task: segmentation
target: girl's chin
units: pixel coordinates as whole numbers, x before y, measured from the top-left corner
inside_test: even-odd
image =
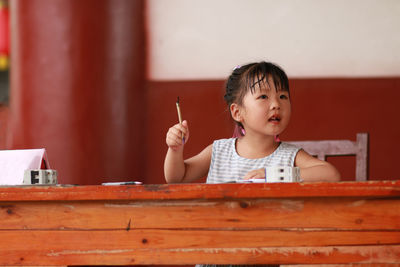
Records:
[[[282,133],[283,131],[282,127],[274,127],[268,131],[270,135],[278,135]]]

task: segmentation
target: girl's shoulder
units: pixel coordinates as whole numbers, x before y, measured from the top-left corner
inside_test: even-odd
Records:
[[[292,153],[297,154],[298,152],[301,148],[297,147],[297,146],[290,143],[285,142],[281,142],[280,147],[279,145],[278,150],[281,152]]]
[[[236,140],[236,138],[226,138],[224,139],[218,139],[213,141],[213,144],[230,144]]]
[[[229,150],[233,148],[234,148],[235,144],[236,138],[225,138],[227,139],[222,139],[214,140],[213,144],[212,146],[214,151],[217,150]]]

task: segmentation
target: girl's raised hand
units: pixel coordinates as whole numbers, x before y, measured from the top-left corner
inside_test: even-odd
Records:
[[[167,146],[173,150],[177,150],[182,147],[188,141],[189,137],[189,131],[188,124],[186,120],[184,120],[181,125],[180,123],[176,124],[170,128],[169,129],[166,136],[166,142]]]

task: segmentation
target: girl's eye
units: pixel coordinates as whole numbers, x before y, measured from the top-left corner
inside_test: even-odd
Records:
[[[260,95],[259,98],[262,99],[267,99],[268,98],[267,95]]]
[[[280,94],[280,99],[288,99],[288,96],[286,94],[282,94],[281,96]]]

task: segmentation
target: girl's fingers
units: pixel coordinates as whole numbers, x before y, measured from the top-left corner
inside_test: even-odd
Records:
[[[244,176],[244,180],[253,179],[254,177],[254,171],[251,171]]]
[[[182,145],[182,141],[181,138],[170,136],[168,137],[167,137],[166,141],[168,146],[177,146]]]
[[[183,121],[181,125],[179,123],[175,125],[170,128],[169,129],[167,133],[166,140],[167,145],[172,148],[175,149],[182,145],[188,140],[189,134],[187,123],[187,121]]]
[[[178,124],[179,128],[179,129],[184,137],[185,137],[185,140],[187,140],[189,136],[189,130],[188,125],[186,120],[185,120],[181,123],[183,124]]]
[[[178,129],[176,128],[170,128],[169,133],[168,131],[167,136],[175,137],[179,137],[177,136],[181,135],[182,132]]]
[[[184,134],[185,136],[188,135],[189,131],[188,132],[187,122],[185,121],[184,120],[182,124],[177,124],[170,128],[171,130],[172,128],[174,132]]]
[[[189,138],[189,130],[188,125],[186,120],[185,120],[181,123],[183,124],[176,124],[173,128],[177,130],[178,130],[177,135],[182,139],[185,144]]]
[[[181,136],[174,133],[170,133],[172,134],[167,135],[166,141],[167,145],[171,147],[172,146],[179,146],[183,144]]]
[[[182,135],[183,143],[187,143],[187,142],[189,138],[189,131],[188,124],[186,120],[185,119],[182,123],[183,128]]]
[[[252,179],[256,179],[265,178],[265,173],[264,168],[260,168],[262,169],[253,170],[247,173],[244,177],[245,180]]]

